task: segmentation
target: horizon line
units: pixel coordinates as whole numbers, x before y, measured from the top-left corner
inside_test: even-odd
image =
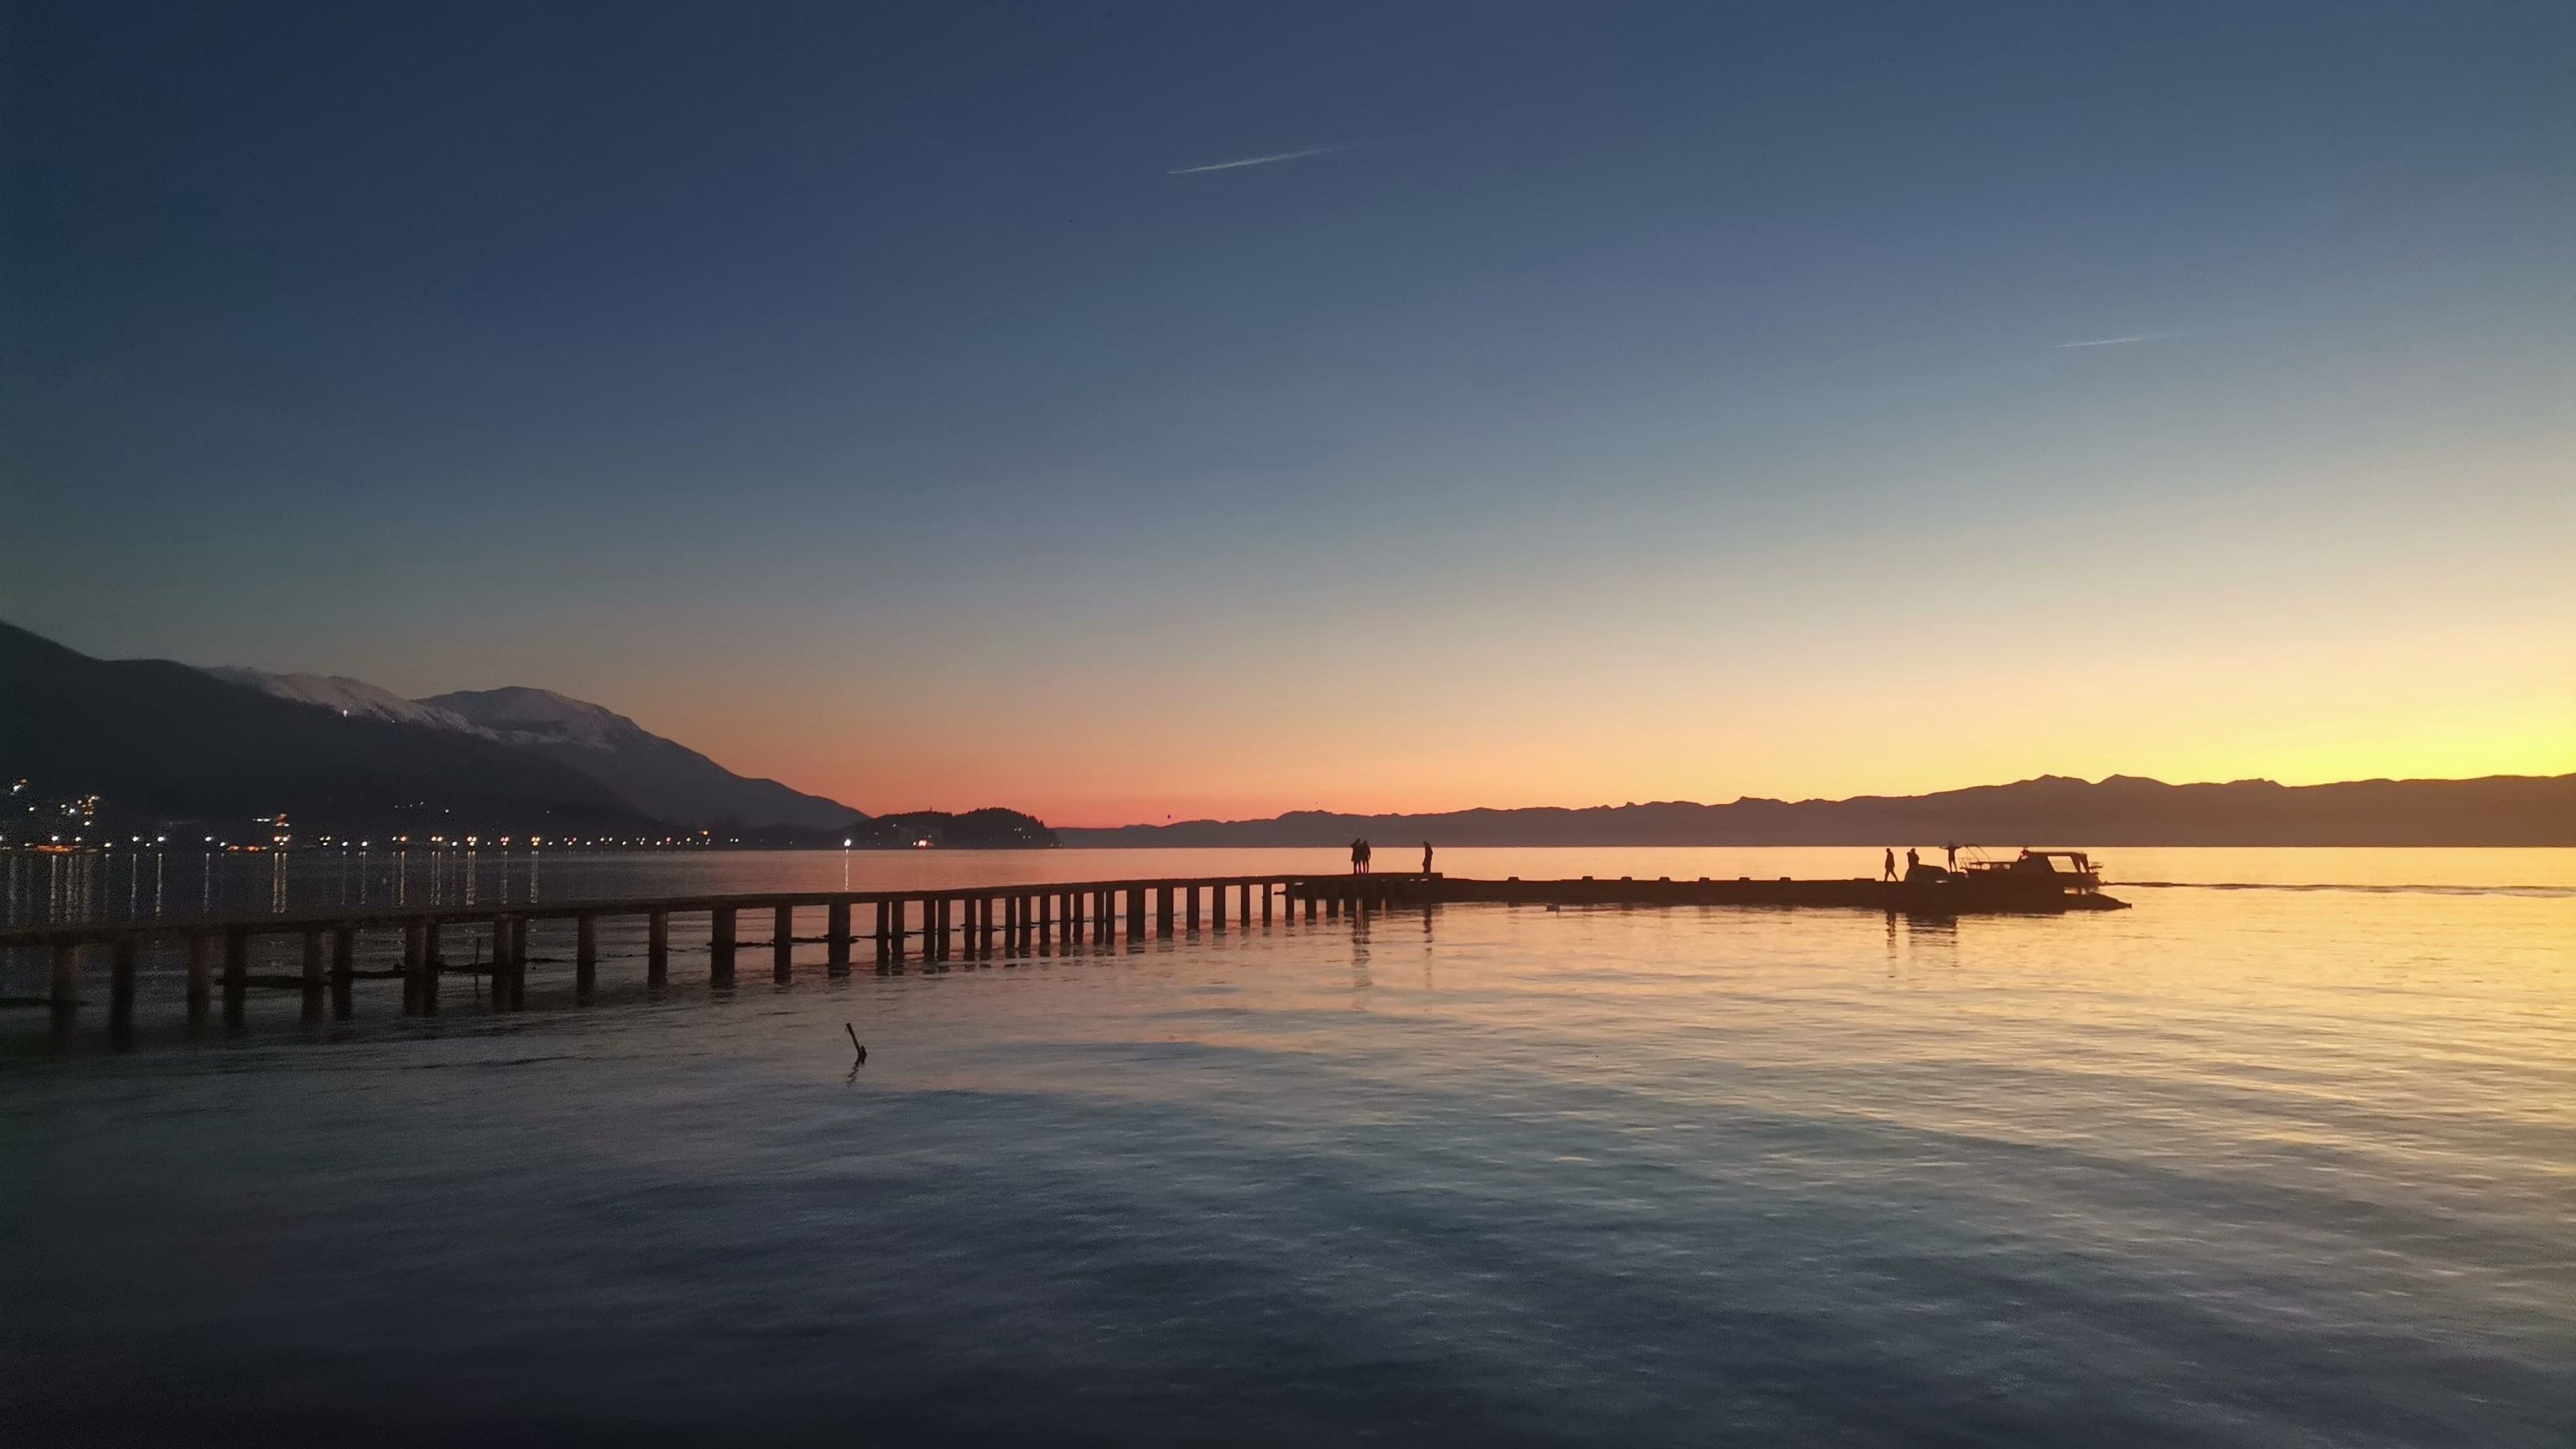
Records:
[[[1464,814],[1545,811],[1575,813],[1680,806],[1702,809],[1723,809],[1748,803],[1789,805],[1846,804],[1864,801],[1900,801],[2054,781],[2070,782],[2094,789],[2121,780],[2169,789],[2214,788],[2262,784],[2286,791],[2378,784],[2468,784],[2495,781],[2543,782],[2576,779],[2576,769],[2546,774],[2493,773],[2471,776],[2372,776],[2289,785],[2265,776],[2171,782],[2154,777],[2113,772],[2097,779],[2045,773],[2010,781],[1954,786],[1908,794],[1857,794],[1837,797],[1811,796],[1796,799],[1745,794],[1723,802],[1671,799],[1580,805],[1539,804],[1504,806],[1480,805],[1421,810],[1345,810],[1316,806],[1291,809],[1264,816],[1225,818],[1206,816],[1155,823],[1133,821],[1109,825],[1060,824],[1041,820],[1051,829],[1097,831],[1170,829],[1193,825],[1244,825],[1268,823],[1300,815],[1336,816],[1353,819],[1422,818]],[[1012,809],[1006,806],[981,806],[972,808]]]

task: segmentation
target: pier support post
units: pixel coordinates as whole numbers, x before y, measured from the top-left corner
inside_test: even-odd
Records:
[[[529,943],[532,922],[524,917],[513,917],[511,932],[511,1005],[514,1010],[525,1008],[527,995],[527,969],[529,962]]]
[[[226,931],[224,941],[223,988],[225,1017],[229,1025],[238,1025],[243,1017],[247,986],[248,932],[241,927]]]
[[[788,904],[778,904],[773,910],[773,980],[780,984],[788,983],[792,978],[794,907]]]
[[[882,964],[899,959],[901,952],[901,904],[899,900],[879,899],[875,905],[875,931],[877,960]]]
[[[320,1018],[323,1006],[325,983],[325,962],[323,933],[315,928],[302,932],[302,958],[300,975],[304,1018],[309,1021]]]
[[[827,954],[827,971],[834,975],[846,975],[849,969],[851,952],[851,902],[845,898],[831,901],[827,908],[826,938]]]
[[[1261,914],[1262,925],[1272,925],[1274,885],[1270,882],[1263,882],[1260,886]]]
[[[1223,882],[1211,887],[1211,929],[1220,932],[1226,930],[1228,912],[1227,887]]]
[[[1174,911],[1174,888],[1168,884],[1156,886],[1156,935],[1160,938],[1169,938],[1173,933]]]
[[[336,1020],[349,1020],[353,1015],[354,960],[356,931],[353,926],[341,925],[332,931],[330,985],[332,1012]]]
[[[55,1025],[60,1027],[68,1024],[78,1007],[82,946],[72,942],[58,942],[51,948],[49,991],[49,1006]]]
[[[186,986],[187,1015],[191,1025],[200,1024],[208,1013],[211,1002],[216,939],[209,933],[200,931],[189,934]]]
[[[997,944],[996,907],[996,898],[989,894],[977,899],[976,908],[980,938],[980,952],[987,957],[994,953]]]
[[[132,936],[121,936],[111,945],[111,986],[109,1025],[111,1034],[121,1040],[130,1035],[132,1029],[137,965],[137,943]]]
[[[423,959],[422,948],[423,923],[415,920],[402,923],[402,941],[400,961],[402,990],[402,1012],[407,1015],[419,1012],[420,980]]]
[[[720,906],[711,909],[710,938],[710,980],[712,985],[731,986],[735,978],[736,934],[736,907]]]
[[[1025,950],[1023,941],[1025,896],[1015,893],[1005,898],[1004,907],[1004,949],[1007,954],[1019,954]]]
[[[511,1010],[516,1004],[517,961],[522,946],[516,918],[504,915],[494,917],[491,923],[491,943],[489,977],[492,1010]]]
[[[1128,887],[1128,938],[1130,942],[1141,942],[1146,933],[1146,888],[1140,884]]]
[[[523,1009],[525,1005],[529,923],[525,918],[514,916],[507,921],[508,954],[507,959],[507,1006],[513,1010]]]
[[[1186,930],[1194,935],[1199,932],[1201,924],[1201,888],[1194,883],[1183,888],[1186,895]]]
[[[598,921],[595,913],[583,912],[575,917],[576,996],[586,1001],[596,988],[598,963],[597,930]]]
[[[953,904],[950,898],[942,896],[925,901],[925,929],[929,930],[929,920],[935,917],[935,959],[944,962],[952,958],[953,946]],[[932,950],[925,949],[925,959],[933,959]]]
[[[442,923],[434,918],[421,921],[422,957],[418,988],[418,1009],[424,1014],[435,1014],[438,1003],[439,978],[444,965],[442,953]]]
[[[647,947],[647,988],[658,988],[667,985],[669,952],[669,913],[663,910],[652,910],[647,913],[648,942]]]

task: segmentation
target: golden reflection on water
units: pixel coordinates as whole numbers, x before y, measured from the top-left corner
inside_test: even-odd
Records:
[[[2209,883],[2118,887],[2134,910],[2060,917],[1921,920],[1850,911],[1452,907],[1263,926],[834,980],[806,942],[791,983],[708,987],[700,937],[659,992],[642,986],[640,924],[605,922],[600,1000],[577,1006],[559,953],[536,972],[529,1011],[496,1018],[459,990],[435,1022],[398,1017],[391,983],[367,983],[355,1022],[303,1025],[278,1002],[237,1038],[164,1028],[127,1056],[18,1057],[0,1105],[0,1145],[49,1164],[47,1225],[61,1247],[10,1269],[50,1340],[124,1346],[168,1321],[153,1366],[234,1387],[226,1350],[303,1363],[341,1343],[379,1344],[337,1372],[392,1384],[433,1347],[471,1358],[438,1387],[464,1395],[527,1364],[515,1404],[602,1383],[632,1403],[734,1343],[704,1421],[734,1423],[810,1383],[844,1387],[898,1345],[934,1336],[942,1359],[1099,1384],[1098,1344],[1157,1381],[1229,1384],[1305,1352],[1288,1405],[1349,1371],[1339,1346],[1366,1335],[1421,1372],[1489,1372],[1492,1393],[1580,1406],[1582,1425],[1725,1397],[1796,1403],[1814,1442],[1867,1437],[1850,1406],[1905,1383],[2000,1416],[1995,1443],[2045,1438],[2050,1406],[2131,1400],[2132,1423],[2195,1409],[2243,1442],[2553,1442],[2576,1293],[2564,1247],[2576,1132],[2576,852],[2138,852],[2110,852],[2115,878]],[[823,854],[543,861],[548,894],[858,884],[1314,869],[1314,853]],[[1818,874],[1866,852],[1469,852],[1442,861],[1476,874]],[[443,860],[405,889],[504,897],[489,851],[473,873]],[[228,1265],[246,1252],[329,1272],[243,1276]],[[1219,1373],[1191,1354],[1230,1331],[1242,1336]],[[870,1046],[854,1070],[844,1023]]]

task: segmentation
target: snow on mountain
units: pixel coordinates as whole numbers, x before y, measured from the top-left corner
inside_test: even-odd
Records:
[[[648,731],[614,711],[544,689],[518,686],[435,695],[417,703],[453,713],[513,744],[551,756],[608,784],[638,809],[659,818],[694,824],[733,820],[754,825],[780,825],[837,831],[866,816],[843,804],[796,791],[773,780],[741,777],[693,750]]]
[[[834,832],[867,816],[830,799],[801,793],[773,780],[741,777],[694,750],[652,733],[612,710],[548,690],[522,686],[455,692],[413,701],[357,679],[223,667],[203,671],[229,683],[295,702],[427,729],[467,734],[554,759],[612,789],[630,808],[655,819],[691,826],[736,822],[751,827],[792,826]]]
[[[302,673],[279,674],[240,666],[218,666],[204,670],[208,674],[282,699],[327,707],[347,716],[368,717],[491,738],[499,736],[450,709],[402,697],[380,687],[353,678]]]
[[[411,703],[458,719],[463,723],[527,743],[567,743],[595,749],[612,749],[645,741],[666,743],[629,719],[606,708],[540,688],[511,686],[488,690],[454,692]]]

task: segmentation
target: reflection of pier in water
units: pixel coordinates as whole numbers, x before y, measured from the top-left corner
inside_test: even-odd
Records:
[[[497,1010],[525,1007],[529,965],[564,957],[536,955],[531,944],[544,933],[570,949],[576,1000],[588,1000],[598,987],[603,924],[643,929],[646,987],[669,985],[674,918],[702,924],[709,984],[732,986],[742,951],[767,946],[775,982],[791,981],[797,944],[822,944],[827,972],[846,975],[863,942],[880,972],[966,960],[1006,960],[1272,923],[1279,916],[1337,920],[1398,907],[1443,904],[1822,907],[1939,915],[1970,909],[2049,909],[2024,903],[1963,903],[1954,893],[1934,900],[1903,884],[1866,881],[1468,880],[1428,873],[1146,879],[870,892],[795,892],[507,904],[319,908],[232,919],[62,924],[0,929],[0,948],[33,947],[52,955],[47,1004],[60,1028],[76,1016],[87,955],[103,947],[109,961],[109,1029],[122,1036],[132,1028],[138,960],[146,947],[184,947],[188,1020],[202,1023],[220,991],[226,1022],[238,1025],[253,987],[300,993],[306,1019],[351,1017],[359,979],[399,979],[405,1014],[435,1014],[443,976],[470,974]],[[290,947],[293,972],[253,972],[254,946]],[[744,941],[739,926],[744,914],[769,917],[769,941]],[[820,914],[821,933],[799,936],[800,920]],[[455,959],[460,947],[471,947],[471,965]]]

